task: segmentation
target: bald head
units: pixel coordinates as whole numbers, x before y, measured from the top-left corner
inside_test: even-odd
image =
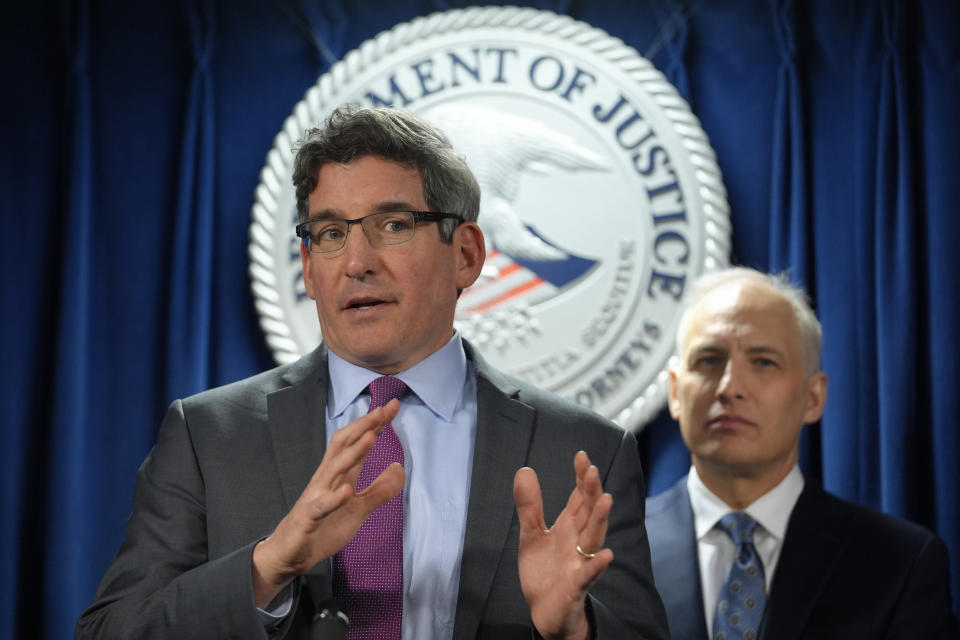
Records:
[[[704,276],[693,285],[678,332],[678,361],[670,370],[669,405],[671,415],[676,419],[695,468],[707,487],[734,509],[742,509],[780,482],[797,463],[802,426],[820,420],[826,399],[827,377],[819,368],[820,326],[802,292],[782,279],[739,267]]]
[[[787,305],[802,344],[807,374],[819,371],[822,336],[821,325],[811,307],[806,292],[789,281],[784,274],[772,275],[744,267],[733,267],[723,270],[704,274],[690,286],[684,299],[685,306],[676,335],[676,351],[678,355],[684,353],[691,322],[695,313],[708,299],[715,301],[737,295],[746,288],[766,293],[773,299],[780,299]]]

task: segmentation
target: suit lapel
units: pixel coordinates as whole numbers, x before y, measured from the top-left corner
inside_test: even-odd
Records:
[[[267,396],[267,420],[286,507],[283,512],[289,512],[316,470],[327,448],[327,428],[326,421],[328,376],[326,350],[321,346],[292,366],[283,379],[289,385]],[[312,568],[303,579],[315,607],[333,597],[330,581],[330,560]]]
[[[842,516],[834,514],[828,499],[820,487],[808,480],[791,515],[759,637],[781,640],[792,640],[802,637],[806,624],[845,549],[847,542]]]
[[[647,502],[647,525],[656,584],[668,614],[671,636],[678,640],[708,640],[700,576],[696,536],[692,510],[687,489],[687,477],[683,476],[669,491]]]
[[[325,352],[319,349],[295,364],[283,378],[289,385],[268,395],[267,400],[269,425],[277,466],[286,503],[286,511],[291,508],[312,476],[322,458],[326,445],[325,413],[327,389],[327,373]]]
[[[520,391],[511,382],[492,369],[464,342],[467,357],[475,363],[477,374],[477,425],[470,493],[461,568],[460,584],[453,638],[459,640],[474,638],[478,630],[483,608],[491,588],[502,550],[506,542],[515,513],[513,494],[513,474],[526,463],[536,410],[516,399]]]
[[[325,415],[328,378],[326,351],[321,347],[294,364],[284,376],[284,381],[290,385],[269,394],[267,398],[268,421],[278,473],[285,501],[284,513],[290,510],[313,475],[325,452],[326,441]],[[310,571],[311,575],[329,577],[330,568],[328,562],[319,565]]]

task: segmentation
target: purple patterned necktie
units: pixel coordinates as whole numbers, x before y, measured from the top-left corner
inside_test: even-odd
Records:
[[[403,491],[382,505],[369,516],[352,539],[334,558],[333,594],[343,605],[350,620],[348,632],[348,640],[400,640],[402,616],[403,512]],[[379,435],[364,464],[356,486],[358,493],[370,485],[377,476],[393,462],[404,464],[404,452],[392,425],[388,424]],[[406,393],[407,387],[400,379],[389,376],[381,376],[369,384],[371,411]]]

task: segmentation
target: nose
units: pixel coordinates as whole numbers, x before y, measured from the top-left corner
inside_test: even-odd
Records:
[[[729,401],[733,399],[743,399],[745,395],[745,381],[741,369],[735,358],[729,358],[726,363],[717,388],[717,392],[718,398],[722,401]]]
[[[348,224],[346,241],[342,251],[345,259],[345,272],[348,277],[355,278],[360,278],[375,271],[376,265],[379,258],[379,252],[374,249],[366,235],[362,225],[358,222],[352,222]]]

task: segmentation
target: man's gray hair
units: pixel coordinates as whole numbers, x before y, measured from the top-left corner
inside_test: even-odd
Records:
[[[692,318],[692,312],[707,295],[714,290],[729,284],[739,282],[758,284],[773,290],[790,304],[803,340],[805,360],[809,374],[819,371],[822,336],[821,324],[811,306],[809,297],[805,290],[790,281],[786,273],[768,274],[751,268],[738,266],[704,274],[695,280],[688,288],[683,300],[684,308],[677,330],[676,339],[676,351],[678,356],[682,356],[685,337]]]
[[[431,210],[456,214],[464,221],[476,221],[479,213],[480,187],[462,156],[455,152],[447,138],[442,132],[409,112],[393,108],[364,108],[354,104],[347,104],[332,110],[322,127],[308,130],[297,145],[292,180],[296,190],[296,204],[300,223],[309,217],[308,202],[309,196],[317,186],[319,170],[327,163],[346,163],[364,156],[377,156],[418,170],[422,178],[424,199]],[[448,218],[440,223],[441,238],[449,243],[459,221]]]

